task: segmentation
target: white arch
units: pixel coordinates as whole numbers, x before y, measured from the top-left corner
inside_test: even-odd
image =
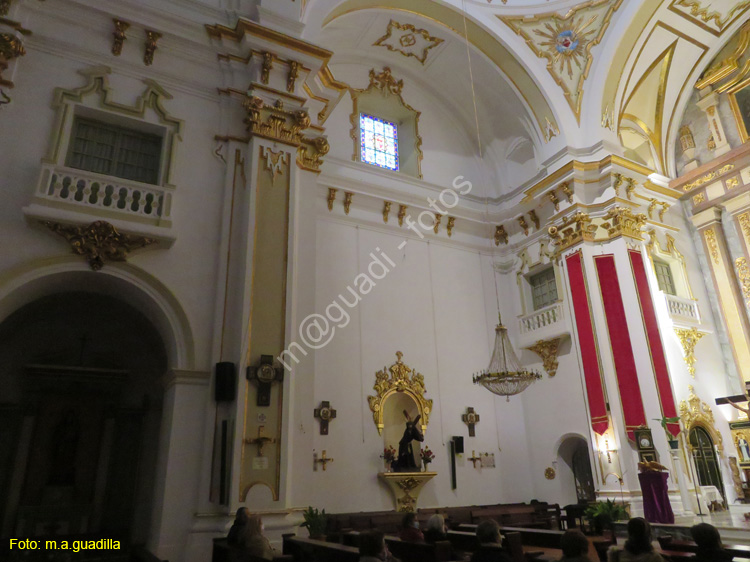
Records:
[[[30,261],[0,274],[0,322],[25,305],[45,296],[64,291],[83,291],[103,294],[123,300],[141,312],[155,327],[161,336],[168,356],[170,369],[195,369],[195,354],[193,336],[187,316],[177,299],[162,282],[136,266],[126,263],[109,263],[100,271],[94,273],[80,257],[64,256],[55,258]]]

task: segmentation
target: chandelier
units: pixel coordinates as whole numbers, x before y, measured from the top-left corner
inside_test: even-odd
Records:
[[[493,393],[502,396],[506,396],[506,401],[509,401],[509,397],[520,393],[527,389],[533,382],[542,378],[539,373],[524,368],[520,363],[514,352],[505,327],[500,320],[496,328],[495,344],[489,366],[486,370],[474,375],[473,380],[474,384],[480,384]]]

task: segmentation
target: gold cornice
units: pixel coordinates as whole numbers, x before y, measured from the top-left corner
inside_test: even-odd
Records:
[[[256,135],[266,139],[283,143],[296,147],[302,143],[303,137],[302,132],[310,126],[309,114],[304,109],[288,110],[284,109],[282,104],[277,103],[275,107],[267,106],[262,99],[256,96],[248,96],[242,103],[247,112],[247,116],[244,121],[247,126],[247,131],[252,135]]]
[[[715,84],[734,73],[739,67],[739,60],[750,45],[750,21],[742,27],[738,33],[738,42],[736,48],[730,55],[723,59],[717,64],[707,70],[702,78],[695,85],[696,89],[701,90],[707,86]]]
[[[673,0],[667,9],[683,17],[701,28],[718,37],[722,34],[726,27],[734,18],[739,16],[750,7],[750,0],[740,1],[733,6],[726,16],[722,17],[720,12],[716,10],[710,11],[712,6],[710,2],[705,6],[701,5],[703,0]],[[690,9],[690,14],[676,8],[680,6]],[[714,29],[707,24],[713,20],[718,29]]]
[[[646,223],[647,217],[643,213],[634,214],[631,209],[616,205],[603,217],[604,221],[612,221],[602,223],[601,226],[608,230],[609,240],[622,236],[634,239],[634,240],[643,241],[642,230]]]
[[[330,145],[325,137],[321,137],[311,138],[303,137],[297,151],[297,165],[302,169],[318,173],[320,173],[320,168],[323,163],[323,157],[330,151]]]
[[[555,377],[558,366],[558,359],[559,345],[563,338],[559,337],[548,340],[540,340],[525,349],[535,352],[542,360],[544,369],[550,377]]]
[[[582,242],[594,242],[597,227],[599,226],[592,224],[592,218],[586,213],[579,211],[574,214],[567,217],[563,220],[560,226],[552,226],[548,227],[548,233],[552,241],[557,247],[557,253],[562,252],[569,248]]]

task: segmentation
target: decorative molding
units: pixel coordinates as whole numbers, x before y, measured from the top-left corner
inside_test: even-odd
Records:
[[[709,228],[704,231],[704,236],[712,259],[715,264],[720,264],[720,255],[717,238],[713,228]]]
[[[556,472],[554,468],[550,467],[547,467],[544,472],[544,475],[546,479],[550,480],[554,480],[556,476]]]
[[[75,254],[85,256],[92,270],[97,271],[101,270],[105,263],[112,261],[126,262],[130,251],[153,244],[157,240],[147,237],[122,234],[112,225],[105,221],[95,221],[87,226],[63,224],[51,221],[39,221],[45,226],[67,240]]]
[[[328,188],[327,206],[329,211],[332,211],[336,196],[337,190],[336,188]]]
[[[448,236],[450,237],[452,236],[452,232],[455,225],[455,222],[456,218],[451,216],[448,217],[447,230]]]
[[[261,81],[263,85],[268,85],[270,78],[270,73],[272,69],[273,65],[273,55],[269,52],[260,53],[262,57],[261,76]]]
[[[530,219],[534,225],[536,230],[539,230],[540,226],[540,220],[537,215],[535,210],[532,209],[528,214]]]
[[[302,131],[310,126],[309,114],[303,109],[289,110],[283,109],[283,103],[278,100],[275,107],[268,106],[262,99],[256,96],[245,98],[243,105],[247,112],[247,116],[244,120],[249,133],[271,140],[299,147],[303,141]]]
[[[549,191],[547,195],[551,202],[553,203],[555,211],[559,211],[560,206],[560,202],[555,191],[551,190],[552,191]]]
[[[555,377],[558,366],[558,358],[559,346],[562,340],[562,336],[548,340],[540,340],[531,346],[525,348],[537,354],[543,360],[543,366],[549,377]]]
[[[552,139],[560,134],[559,128],[554,124],[550,121],[548,117],[545,117],[546,121],[544,127],[544,138],[546,143],[549,143]]]
[[[318,173],[320,173],[320,169],[323,163],[323,157],[330,151],[330,146],[326,137],[321,136],[313,138],[303,137],[297,151],[297,164],[302,169]]]
[[[724,30],[735,17],[738,17],[750,7],[750,0],[739,1],[730,4],[729,10],[716,9],[716,0],[673,0],[669,7],[670,10],[681,15],[693,23],[717,36],[721,34]]]
[[[264,169],[270,172],[272,180],[272,186],[277,174],[283,174],[284,166],[289,164],[289,154],[283,151],[275,152],[269,147],[265,146],[261,148],[261,157],[264,162]]]
[[[750,212],[746,212],[738,215],[738,222],[741,228],[744,237],[747,242],[750,243]]]
[[[287,85],[286,87],[288,92],[293,93],[295,90],[296,85],[296,81],[299,76],[299,72],[300,64],[296,61],[289,61],[289,71],[287,79]]]
[[[740,285],[746,305],[750,309],[750,269],[746,257],[738,257],[735,261],[738,277],[740,281]]]
[[[0,33],[0,86],[13,88],[13,82],[2,78],[2,72],[7,68],[10,61],[20,56],[24,56],[26,52],[22,42],[18,35],[9,33]],[[5,96],[6,99],[5,104],[11,100]],[[22,29],[21,32],[29,32]]]
[[[425,388],[423,375],[419,373],[402,362],[403,352],[396,351],[397,361],[388,368],[384,368],[376,373],[376,381],[373,388],[376,392],[376,396],[367,396],[368,403],[373,415],[373,420],[380,435],[384,427],[384,408],[386,400],[393,394],[402,393],[414,400],[419,412],[423,432],[426,430],[432,408],[433,400],[424,398]]]
[[[113,43],[111,51],[114,56],[121,56],[123,44],[127,38],[125,33],[130,26],[130,23],[124,21],[116,18],[113,18],[115,29],[113,33]]]
[[[344,199],[343,204],[346,216],[347,215],[349,214],[353,196],[353,192],[345,192],[344,195]]]
[[[503,225],[498,225],[495,230],[494,239],[496,247],[497,245],[498,247],[501,241],[507,245],[508,243],[508,235]]]
[[[701,192],[694,196],[693,196],[692,200],[694,205],[698,205],[706,201],[706,197],[704,192]]]
[[[441,220],[443,215],[435,212],[434,217],[434,225],[433,230],[435,234],[438,234],[439,227],[441,223]]]
[[[689,397],[687,401],[681,401],[680,406],[680,417],[687,434],[695,427],[699,426],[708,431],[720,453],[723,457],[723,440],[720,432],[716,429],[714,417],[712,410],[706,403],[702,402],[696,394],[693,386],[689,384]]]
[[[573,192],[570,188],[568,182],[563,182],[560,187],[563,192],[566,196],[569,203],[573,203]]]
[[[144,64],[148,66],[152,65],[155,51],[157,48],[157,43],[158,39],[162,37],[162,34],[155,31],[149,30],[145,30],[146,36],[145,48],[144,57]]]
[[[659,219],[663,224],[665,212],[672,206],[669,203],[657,200],[658,199],[654,198],[647,199],[650,203],[647,210],[649,220],[653,218],[653,213],[656,209],[657,205],[661,207],[658,213]]]
[[[735,164],[727,164],[720,169],[710,172],[692,182],[685,184],[682,188],[684,192],[688,192],[695,188],[699,187],[730,172],[735,168]]]
[[[695,364],[697,360],[695,356],[695,347],[698,342],[705,334],[697,330],[694,326],[693,328],[675,328],[675,331],[682,345],[685,355],[685,361],[688,367],[688,371],[693,378],[695,377]]]
[[[524,216],[522,215],[517,218],[517,219],[521,228],[526,236],[530,235],[529,234],[529,228]]]
[[[4,16],[8,15],[10,8],[11,4],[11,0],[0,0],[0,16]]]
[[[606,221],[612,221],[602,223],[601,226],[608,230],[608,234],[610,239],[622,236],[642,241],[642,228],[646,225],[647,218],[645,214],[634,214],[630,208],[622,207],[616,205],[607,212],[607,214],[602,218]]]
[[[398,215],[397,215],[399,227],[403,226],[403,222],[406,215],[406,211],[408,207],[406,205],[400,204],[399,207]]]
[[[553,244],[557,245],[557,253],[561,252],[581,242],[593,242],[598,227],[592,223],[591,217],[586,213],[579,211],[574,214],[565,218],[559,227],[553,225],[548,228],[548,232]]]
[[[592,49],[601,41],[608,27],[613,14],[620,6],[624,0],[591,0],[572,9],[562,17],[554,11],[530,16],[496,16],[522,37],[537,57],[548,59],[547,70],[561,89],[577,120],[580,121],[581,105],[584,89],[584,84],[593,61]]]
[[[383,213],[383,221],[384,223],[388,223],[389,215],[392,203],[393,202],[387,201],[384,202]]]
[[[380,46],[385,47],[390,51],[397,52],[406,57],[414,57],[423,65],[425,64],[429,50],[443,43],[443,39],[431,36],[427,30],[423,29],[417,29],[413,24],[401,24],[391,19],[387,27],[386,33],[372,44],[375,46]]]

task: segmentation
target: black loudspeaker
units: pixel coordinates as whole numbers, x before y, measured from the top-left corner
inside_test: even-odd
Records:
[[[454,447],[454,452],[457,454],[463,454],[464,452],[464,447],[463,436],[455,436],[453,437]]]
[[[237,377],[235,364],[231,362],[220,362],[216,364],[215,373],[215,400],[218,402],[226,402],[233,401],[236,396]]]

